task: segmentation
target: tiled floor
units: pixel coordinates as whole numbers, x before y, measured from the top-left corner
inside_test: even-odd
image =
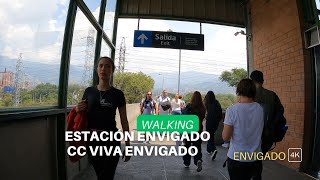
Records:
[[[208,179],[225,180],[229,179],[227,168],[223,168],[222,165],[226,158],[227,149],[220,146],[218,147],[218,153],[215,161],[211,161],[210,156],[205,151],[206,144],[202,143],[203,161],[203,169],[200,173],[196,171],[196,167],[193,163],[187,170],[183,164],[182,157],[174,157],[176,156],[164,157],[159,156],[157,157],[152,156],[132,157],[130,161],[126,163],[120,160],[116,171],[115,180],[136,180],[185,180],[204,180]],[[286,179],[295,180],[313,179],[292,169],[286,167],[278,163],[269,161],[265,161],[263,164],[263,179],[268,180],[282,180]],[[89,167],[71,179],[80,180],[95,180],[96,178],[94,171],[92,167]]]

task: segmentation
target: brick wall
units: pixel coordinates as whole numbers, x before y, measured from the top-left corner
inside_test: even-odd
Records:
[[[305,98],[304,63],[303,46],[300,27],[298,11],[296,1],[288,0],[251,0],[251,14],[253,51],[254,59],[254,69],[260,70],[264,73],[265,77],[264,87],[272,90],[277,93],[285,108],[285,114],[289,128],[286,136],[283,142],[277,144],[275,151],[280,151],[287,152],[289,148],[302,148],[303,141],[303,137]],[[290,163],[284,161],[279,163],[281,163],[293,168],[298,169],[301,163]]]

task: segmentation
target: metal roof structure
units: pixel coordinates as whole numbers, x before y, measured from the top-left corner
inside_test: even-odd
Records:
[[[244,4],[242,0],[120,0],[119,11],[119,18],[153,18],[157,19],[178,20],[182,20],[217,24],[234,26],[239,27],[245,27],[245,7],[242,5]]]

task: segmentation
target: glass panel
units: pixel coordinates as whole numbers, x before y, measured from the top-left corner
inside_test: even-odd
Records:
[[[316,4],[316,8],[319,10],[320,10],[320,1],[319,0],[315,0]],[[318,19],[320,19],[320,15],[318,15]],[[318,12],[318,14],[319,14],[319,13]]]
[[[184,101],[189,102],[192,92],[197,90],[205,94],[208,90],[213,90],[217,96],[224,109],[236,102],[235,88],[230,86],[226,83],[219,80],[221,73],[226,70],[229,71],[234,68],[240,68],[247,69],[246,36],[242,35],[234,36],[235,33],[246,29],[227,26],[224,26],[202,23],[202,32],[205,38],[204,47],[204,51],[181,50],[181,60],[180,85],[178,88],[179,76],[179,50],[175,49],[155,48],[149,48],[133,47],[134,31],[137,27],[138,19],[127,19],[119,18],[117,37],[115,62],[116,66],[124,65],[125,72],[141,72],[151,77],[154,81],[154,85],[152,90],[154,95],[161,95],[162,90],[165,89],[171,94],[170,97],[179,91],[180,94],[184,96]],[[141,19],[140,24],[140,30],[146,30],[167,31],[170,29],[175,32],[200,33],[200,23],[170,21],[147,19]],[[143,99],[145,92],[140,95]],[[124,58],[126,63],[122,63]],[[120,57],[122,58],[119,64]],[[129,81],[126,85],[128,87]]]
[[[104,22],[104,30],[109,38],[111,41],[112,39],[114,24],[114,19],[116,7],[116,4],[117,0],[107,0],[106,10]]]
[[[101,44],[101,54],[100,52],[102,58],[103,55],[104,56],[111,57],[111,49],[104,40],[103,40]]]
[[[85,16],[81,10],[78,10],[76,17],[72,46],[70,64],[69,78],[68,89],[68,97],[67,101],[68,105],[74,105],[81,100],[84,90],[84,89],[92,84],[93,65],[94,59],[96,36],[97,31],[94,28]]]
[[[62,45],[66,19],[68,10],[69,0],[52,1],[34,0],[33,3],[26,1],[20,1],[16,4],[9,1],[0,1],[0,17],[1,19],[0,28],[0,108],[9,108],[57,105],[58,98],[58,87]]]
[[[82,0],[84,1],[86,5],[89,9],[96,19],[98,21],[99,16],[100,8],[101,1],[99,0]]]

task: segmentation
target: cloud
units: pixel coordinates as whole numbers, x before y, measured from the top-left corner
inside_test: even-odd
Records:
[[[58,2],[57,0],[46,1],[40,0],[30,0],[26,1],[22,0],[13,0],[9,1],[1,1],[0,4],[0,10],[4,15],[4,19],[1,19],[2,21],[3,22],[17,25],[22,24],[27,24],[25,23],[32,24],[39,24],[45,22],[49,19],[50,19],[53,13],[57,10],[57,6]]]
[[[3,55],[13,59],[17,59],[19,53],[23,53],[23,58],[29,61],[56,64],[60,64],[61,51],[64,32],[64,28],[67,12],[68,0],[54,0],[50,1],[36,0],[30,0],[26,1],[18,0],[0,1],[0,18],[2,22],[0,24],[0,53]],[[181,71],[184,72],[191,70],[213,74],[220,74],[223,70],[227,70],[237,67],[246,67],[246,50],[245,37],[240,35],[236,37],[233,34],[241,28],[228,27],[208,24],[202,24],[202,31],[205,36],[205,51],[194,51],[182,50],[181,59]],[[126,71],[142,71],[147,74],[155,72],[164,73],[168,73],[173,71],[177,72],[179,64],[179,50],[173,49],[149,48],[133,48],[133,42],[134,30],[136,30],[138,25],[138,19],[120,19],[117,30],[116,59],[117,65],[122,37],[125,37],[126,45]],[[80,9],[77,11],[71,56],[71,65],[83,68],[88,50],[86,45],[90,44],[88,40],[89,30],[92,26]],[[199,23],[145,19],[140,19],[140,29],[145,30],[166,31],[170,29],[176,32],[199,33],[200,29]],[[111,40],[113,24],[114,12],[107,12],[105,16],[106,20],[104,25],[104,29]],[[110,49],[103,43],[101,55],[110,55]],[[98,6],[98,8],[93,9],[93,15],[97,18],[100,10]],[[95,28],[93,36],[95,38],[96,31]],[[89,51],[94,53],[94,48]]]
[[[56,26],[57,20],[52,19],[48,21],[49,31],[55,31],[56,30]]]
[[[2,55],[15,60],[21,52],[23,54],[22,58],[33,62],[52,63],[60,63],[61,46],[66,15],[62,20],[56,15],[58,11],[61,12],[67,9],[67,1],[59,0],[46,1],[40,0],[29,0],[27,1],[17,0],[11,1],[0,1],[0,16],[2,21],[0,24],[0,51]]]

